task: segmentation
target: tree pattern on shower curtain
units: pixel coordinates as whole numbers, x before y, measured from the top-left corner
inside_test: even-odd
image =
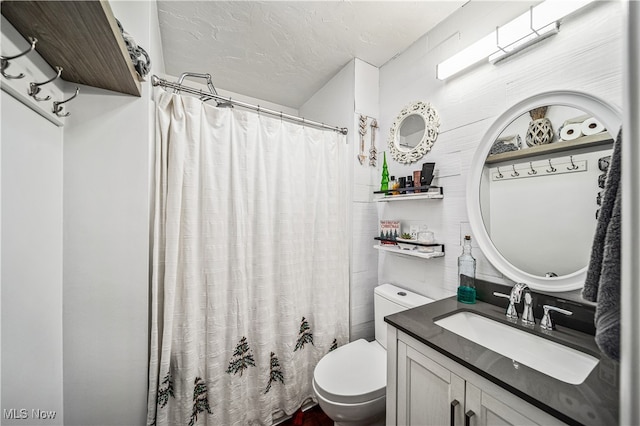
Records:
[[[279,381],[284,385],[284,378],[280,364],[278,358],[273,351],[270,354],[270,369],[269,380],[264,393],[268,393],[271,389],[273,382]]]
[[[294,352],[298,350],[303,348],[305,344],[310,343],[313,345],[313,334],[311,333],[309,323],[303,316],[302,318],[299,330],[299,336],[297,340]]]
[[[242,338],[236,346],[231,361],[229,362],[229,366],[226,372],[230,374],[236,374],[239,372],[241,377],[245,369],[247,369],[250,366],[256,366],[255,361],[253,355],[250,350],[246,337],[243,336]]]
[[[158,390],[157,403],[159,407],[164,408],[167,404],[169,400],[169,396],[170,396],[175,398],[173,386],[173,379],[170,372],[168,372],[162,382],[162,386]]]
[[[334,339],[329,349],[329,352],[336,350],[338,347],[337,339],[334,338]]]
[[[210,408],[208,400],[208,389],[206,384],[202,378],[196,377],[194,382],[193,403],[193,408],[189,426],[194,426],[197,420],[197,416],[199,413],[206,412],[209,414],[213,414]]]

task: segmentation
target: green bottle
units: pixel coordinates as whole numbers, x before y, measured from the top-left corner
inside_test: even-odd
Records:
[[[382,178],[380,191],[388,191],[389,176],[386,159],[386,151],[382,153],[384,157],[383,163]]]

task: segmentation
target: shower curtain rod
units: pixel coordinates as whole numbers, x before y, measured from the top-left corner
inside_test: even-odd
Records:
[[[264,113],[306,125],[335,131],[344,135],[348,135],[348,129],[343,127],[330,126],[323,123],[310,120],[300,117],[273,110],[250,104],[244,102],[221,96],[215,93],[209,93],[200,89],[196,89],[179,83],[170,82],[155,75],[152,75],[151,80],[153,86],[158,86],[172,89],[199,96],[203,101],[207,101],[213,99],[222,103],[228,103],[252,110],[260,113]],[[204,74],[210,78],[208,74]],[[183,81],[181,77],[180,82]]]

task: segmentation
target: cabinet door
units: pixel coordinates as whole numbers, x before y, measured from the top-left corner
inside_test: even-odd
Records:
[[[522,405],[527,403],[516,398],[508,398],[502,401],[466,381],[466,398],[465,415],[467,417],[465,425],[476,426],[512,426],[516,425],[539,426],[539,422],[535,421],[521,413],[518,408]],[[544,422],[545,425],[549,423]]]
[[[463,415],[465,391],[465,384],[464,380],[416,350],[402,341],[398,341],[397,400],[397,425],[437,426],[461,425],[463,421]]]

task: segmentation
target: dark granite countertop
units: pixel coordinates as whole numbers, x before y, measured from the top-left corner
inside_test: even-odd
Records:
[[[542,331],[537,323],[533,329],[524,328],[519,322],[515,325],[508,321],[503,307],[479,301],[475,304],[458,303],[455,296],[385,317],[385,321],[460,364],[564,422],[573,425],[592,425],[597,426],[618,424],[619,403],[618,386],[619,371],[617,363],[611,360],[599,351],[592,335],[558,325],[556,330],[550,332]],[[439,319],[460,311],[469,311],[557,342],[592,355],[600,360],[598,364],[581,385],[574,385],[563,382],[501,355],[434,324]],[[535,320],[539,324],[539,316]]]

